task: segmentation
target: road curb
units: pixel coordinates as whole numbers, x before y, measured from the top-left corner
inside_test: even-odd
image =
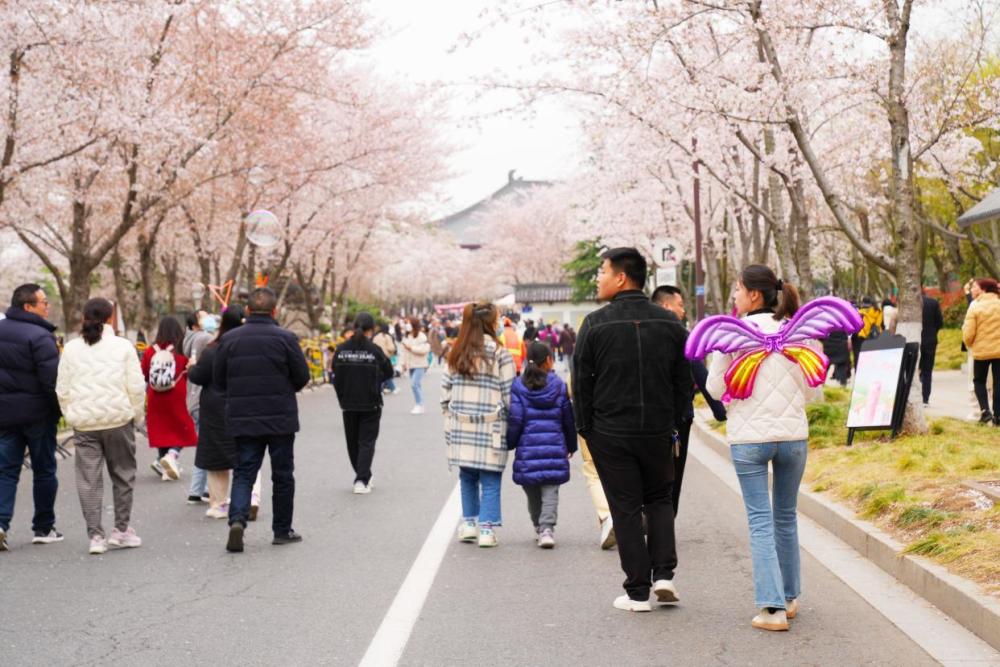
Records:
[[[996,649],[1000,651],[1000,602],[982,593],[976,584],[954,574],[924,558],[903,553],[904,546],[872,523],[857,518],[852,510],[817,493],[807,490],[804,486],[799,489],[798,508],[800,512],[849,545],[859,553]],[[720,435],[709,428],[702,417],[698,415],[695,425],[709,446],[726,459],[730,458],[729,446]]]

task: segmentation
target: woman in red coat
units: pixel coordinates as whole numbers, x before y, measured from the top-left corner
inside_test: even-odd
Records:
[[[178,459],[181,448],[197,446],[197,434],[186,404],[187,388],[187,357],[176,351],[182,348],[184,331],[177,319],[167,316],[160,321],[154,345],[147,348],[141,361],[142,370],[147,382],[147,432],[150,447],[158,449],[158,460],[151,465],[152,469],[159,474],[164,481],[179,479]],[[162,378],[163,364],[154,364],[153,359],[158,350],[169,350],[173,353],[174,371],[172,378]],[[150,382],[151,368],[154,372],[154,381]],[[173,381],[172,388],[164,389]],[[158,385],[162,390],[153,389]]]

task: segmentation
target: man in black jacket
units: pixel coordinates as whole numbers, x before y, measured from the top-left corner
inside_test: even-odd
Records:
[[[59,354],[53,334],[55,327],[46,320],[49,304],[46,294],[38,284],[28,283],[15,289],[5,320],[0,320],[0,551],[7,550],[6,537],[13,515],[17,486],[27,448],[32,464],[34,510],[32,543],[43,544],[60,541],[64,538],[55,528],[54,504],[58,487],[56,453],[56,427],[60,414],[55,391]]]
[[[919,368],[920,379],[922,387],[923,403],[927,406],[931,394],[932,376],[935,362],[938,333],[943,325],[943,316],[939,301],[925,293],[922,296],[922,323]]]
[[[272,472],[273,496],[273,544],[288,544],[303,539],[292,528],[295,483],[293,449],[295,434],[299,429],[297,400],[295,394],[307,384],[310,378],[309,370],[295,335],[279,326],[274,318],[277,300],[274,291],[260,287],[251,293],[249,301],[250,314],[244,325],[229,332],[221,339],[214,362],[213,374],[215,383],[227,393],[226,408],[227,433],[236,440],[238,461],[234,473],[229,514],[230,530],[227,551],[243,552],[243,535],[250,513],[251,489],[263,461],[265,450],[269,450]]]
[[[687,331],[663,309],[651,303],[642,291],[646,278],[646,260],[633,248],[619,248],[606,251],[597,280],[597,297],[611,303],[587,316],[579,330],[574,358],[573,395],[577,428],[586,440],[607,497],[616,532],[621,565],[626,574],[625,593],[613,602],[616,609],[650,612],[650,587],[660,602],[677,602],[678,596],[672,580],[677,563],[672,498],[674,440],[678,424],[692,398],[691,368],[683,353]],[[648,519],[648,540],[643,541],[642,514]]]
[[[683,415],[679,418],[677,426],[680,446],[675,449],[674,468],[674,480],[672,486],[672,498],[675,517],[678,511],[683,478],[689,446],[690,433],[694,419],[693,401],[686,405]],[[669,315],[682,325],[686,316],[683,295],[677,287],[669,285],[661,285],[656,288],[650,298],[653,303],[665,309]],[[716,420],[726,421],[726,413],[724,405],[712,397],[704,388],[707,381],[707,369],[701,360],[691,361],[693,385],[702,393]]]
[[[355,321],[355,334],[336,349],[333,361],[334,385],[343,414],[346,441],[350,460],[355,472],[354,494],[369,494],[373,488],[371,467],[379,430],[383,402],[381,388],[383,383],[394,375],[391,362],[380,348],[371,341],[375,331],[375,320],[368,312],[360,312]]]

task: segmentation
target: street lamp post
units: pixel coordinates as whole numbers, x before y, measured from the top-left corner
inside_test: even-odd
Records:
[[[702,240],[700,194],[699,161],[695,154],[693,165],[694,176],[693,183],[693,215],[695,242],[695,285],[696,307],[696,319],[700,321],[705,315],[705,295],[704,274],[702,260]],[[697,145],[697,138],[692,138],[692,152],[696,153]]]

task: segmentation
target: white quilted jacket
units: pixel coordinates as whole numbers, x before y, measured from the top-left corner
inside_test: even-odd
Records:
[[[808,438],[809,430],[805,407],[806,403],[822,395],[822,388],[812,389],[807,383],[804,375],[798,366],[780,354],[775,353],[768,356],[761,364],[751,397],[744,400],[734,400],[727,405],[726,437],[729,444],[759,443],[804,440]],[[721,398],[726,389],[724,375],[736,356],[715,353],[710,363],[706,389],[714,398]],[[746,316],[746,320],[755,323],[765,334],[777,331],[781,323],[770,313],[759,313]]]
[[[136,351],[128,340],[116,336],[111,326],[105,325],[101,340],[91,346],[81,338],[74,339],[66,345],[59,363],[56,391],[63,413],[69,425],[79,431],[94,431],[120,427],[133,420],[140,421],[144,415],[146,387]]]

